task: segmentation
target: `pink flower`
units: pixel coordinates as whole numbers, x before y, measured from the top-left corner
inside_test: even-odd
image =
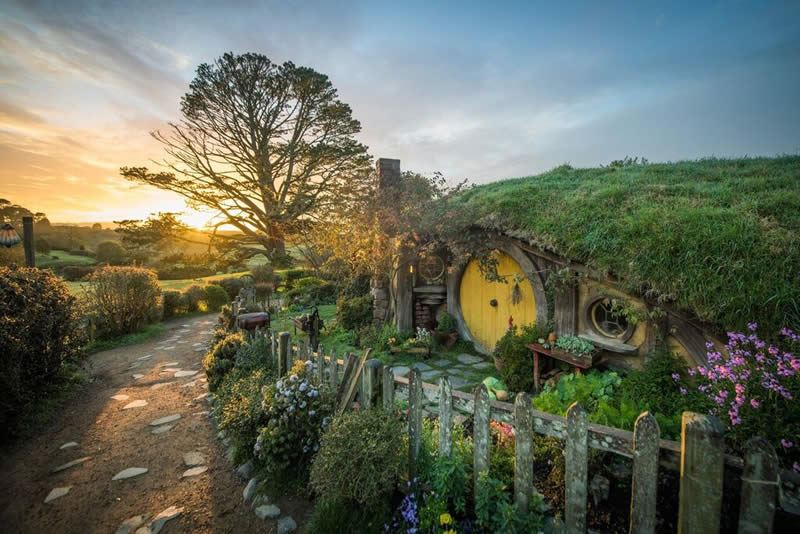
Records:
[[[680,387],[680,392],[682,395],[686,395],[687,393],[687,389],[683,387]]]
[[[688,373],[690,376],[694,376],[696,374],[696,370],[693,368],[688,368]]]
[[[759,408],[759,404],[758,400],[754,399],[751,399],[750,402],[751,406],[756,409]]]
[[[676,381],[680,380],[680,376],[676,371],[674,374],[673,372],[671,376],[672,378],[672,379]]]
[[[790,441],[785,439],[781,439],[781,443],[784,448],[791,448],[793,445],[794,444]]]

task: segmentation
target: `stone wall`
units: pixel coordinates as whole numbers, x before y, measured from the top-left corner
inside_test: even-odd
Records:
[[[371,287],[370,292],[373,297],[373,324],[376,326],[382,326],[389,315],[390,305],[390,298],[387,281],[382,278],[373,278],[370,284]]]

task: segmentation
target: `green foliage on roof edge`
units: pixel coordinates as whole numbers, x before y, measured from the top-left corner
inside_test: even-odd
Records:
[[[642,164],[630,159],[600,168],[574,169],[566,164],[538,176],[506,180],[472,188],[458,195],[455,201],[478,227],[510,234],[538,247],[586,264],[597,272],[614,274],[629,292],[666,301],[724,329],[745,331],[746,322],[757,321],[762,332],[774,334],[784,326],[800,331],[800,155],[770,158],[710,159],[672,163]]]

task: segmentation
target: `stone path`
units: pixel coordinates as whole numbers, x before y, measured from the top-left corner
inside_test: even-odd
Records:
[[[0,524],[3,532],[63,532],[135,534],[229,532],[289,532],[291,516],[304,522],[311,507],[301,499],[278,499],[284,517],[278,520],[265,498],[258,499],[259,509],[242,499],[243,477],[234,470],[220,445],[207,408],[207,384],[201,364],[215,316],[209,315],[167,323],[168,331],[161,337],[136,346],[125,347],[93,355],[88,363],[92,381],[52,418],[51,425],[0,458]]]
[[[459,354],[452,360],[446,358],[430,359],[413,363],[413,367],[420,371],[423,381],[436,384],[441,376],[448,376],[454,389],[470,392],[489,375],[499,378],[499,374],[494,368],[493,363],[483,357],[467,354]],[[392,366],[395,376],[408,376],[411,367],[404,365]]]

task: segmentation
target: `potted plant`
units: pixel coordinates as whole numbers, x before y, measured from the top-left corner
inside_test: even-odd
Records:
[[[457,324],[455,316],[445,311],[439,315],[437,328],[434,330],[433,335],[438,345],[444,347],[445,349],[449,349],[458,341]]]
[[[595,351],[594,345],[590,342],[573,335],[563,335],[558,337],[555,342],[554,347],[565,351],[582,359],[590,360]]]

